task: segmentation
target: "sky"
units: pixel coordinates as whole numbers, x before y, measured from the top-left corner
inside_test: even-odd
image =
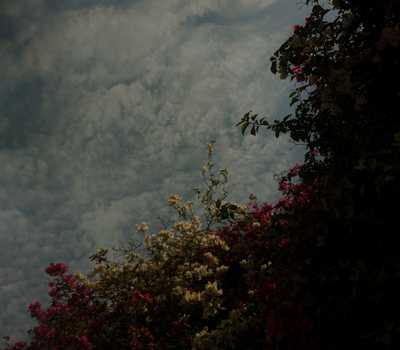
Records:
[[[303,1],[275,0],[0,0],[0,307],[0,336],[10,335],[24,338],[24,333],[34,324],[27,311],[27,305],[35,299],[48,304],[46,267],[49,263],[62,261],[69,265],[71,271],[87,272],[90,268],[88,257],[100,247],[114,247],[136,236],[135,223],[149,222],[152,232],[157,232],[163,219],[171,215],[166,202],[169,195],[177,193],[190,201],[194,196],[193,188],[201,185],[201,168],[207,157],[207,143],[215,139],[215,167],[228,169],[230,200],[244,202],[254,192],[261,201],[274,201],[278,194],[275,176],[303,158],[304,150],[284,137],[277,138],[265,132],[256,137],[243,137],[235,125],[246,111],[252,110],[272,120],[288,114],[288,82],[281,81],[269,72],[269,58],[290,33],[294,24],[302,23],[307,9]]]

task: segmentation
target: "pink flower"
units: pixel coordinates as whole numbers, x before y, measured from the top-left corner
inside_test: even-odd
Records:
[[[32,316],[33,317],[37,318],[40,321],[45,321],[47,318],[46,312],[43,310],[41,305],[39,301],[35,301],[28,306],[28,308]]]
[[[280,321],[272,315],[269,315],[267,319],[267,333],[269,337],[277,337],[280,335],[281,335],[282,326]]]
[[[85,299],[88,299],[90,296],[92,292],[89,288],[83,285],[78,285],[76,289],[77,291],[80,295],[82,297]]]
[[[310,201],[309,194],[307,193],[299,193],[296,199],[297,204],[301,205],[299,206],[304,206]]]
[[[294,74],[298,75],[303,74],[303,68],[301,66],[297,65],[295,66],[294,66],[292,70]]]
[[[139,291],[135,290],[137,291],[134,291],[130,300],[130,304],[133,305],[134,305],[140,301],[141,300],[142,300],[146,303],[153,303],[153,299],[152,295],[148,292],[143,293]]]
[[[78,339],[80,344],[83,350],[88,350],[92,349],[92,345],[89,340],[87,336],[85,335],[78,337]]]
[[[280,199],[279,200],[276,206],[278,208],[283,208],[287,210],[291,208],[294,202],[293,197],[289,196],[286,196]]]
[[[268,212],[272,210],[273,208],[273,206],[271,204],[267,203],[265,203],[264,205],[263,203],[262,210]]]
[[[55,335],[55,330],[44,324],[41,324],[33,329],[36,335],[42,338],[53,338]]]
[[[284,248],[288,246],[289,242],[289,239],[287,238],[283,238],[278,242],[278,246],[281,248]]]
[[[68,286],[72,288],[76,286],[77,281],[75,277],[76,276],[74,276],[70,274],[69,275],[63,276],[63,280]]]
[[[265,281],[263,285],[259,290],[258,292],[259,296],[263,298],[268,297],[266,298],[270,297],[273,292],[277,289],[277,285],[275,282],[271,281]]]
[[[318,149],[316,148],[312,148],[310,151],[310,153],[313,157],[321,155],[320,154],[320,153]]]
[[[143,343],[139,341],[139,340],[135,338],[135,339],[132,340],[130,344],[132,350],[141,349],[143,348]]]
[[[290,183],[286,180],[279,182],[279,191],[286,192],[288,192],[290,188]]]
[[[11,350],[23,350],[26,346],[27,344],[26,343],[21,341],[17,341],[11,348],[8,349]]]
[[[151,303],[149,304],[153,303],[153,298],[151,294],[147,292],[142,295],[142,299],[147,303]]]
[[[302,26],[300,25],[294,25],[293,28],[294,33],[298,32],[301,28],[302,30]]]
[[[296,75],[296,80],[299,82],[301,82],[305,80],[303,68],[302,67],[297,65],[292,68],[292,72]]]
[[[51,306],[50,306],[48,310],[47,311],[47,317],[49,318],[54,316],[57,315],[63,314],[69,312],[70,310],[69,306],[66,304],[55,304]]]
[[[290,169],[288,173],[289,178],[290,177],[294,177],[298,175],[299,175],[300,170],[302,169],[302,165],[298,164],[294,164],[296,165]]]
[[[258,208],[257,204],[255,203],[247,203],[247,208],[250,210],[256,211]]]
[[[67,266],[63,263],[55,263],[57,264],[51,263],[46,269],[46,273],[50,275],[51,276],[60,276],[67,272],[68,270]]]
[[[48,288],[48,293],[50,297],[54,298],[58,298],[59,296],[59,291],[57,287],[53,286],[52,286]]]
[[[285,229],[289,227],[289,221],[285,219],[280,219],[278,222],[281,227]]]

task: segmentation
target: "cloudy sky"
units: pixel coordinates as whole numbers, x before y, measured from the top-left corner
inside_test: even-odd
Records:
[[[192,189],[201,183],[200,170],[207,156],[207,142],[216,140],[215,162],[218,168],[229,168],[231,200],[245,201],[250,193],[256,193],[260,200],[275,200],[277,187],[273,176],[303,157],[303,150],[284,139],[276,139],[272,136],[242,137],[234,124],[250,109],[271,117],[283,116],[288,110],[287,97],[288,83],[280,81],[269,72],[269,57],[290,32],[293,24],[302,23],[306,9],[300,1],[282,0],[0,0],[0,331],[0,335],[19,335],[33,325],[26,308],[34,298],[46,303],[47,279],[43,269],[51,262],[64,261],[75,271],[89,271],[88,256],[99,247],[114,246],[135,236],[135,223],[147,221],[155,231],[161,223],[155,218],[168,216],[166,200],[170,194],[179,193],[189,200],[193,197]]]

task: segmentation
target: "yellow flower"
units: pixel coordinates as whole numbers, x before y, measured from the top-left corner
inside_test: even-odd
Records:
[[[205,254],[204,252],[204,257],[205,257],[208,264],[213,265],[217,265],[219,261],[217,257],[216,257],[210,252],[206,252]]]
[[[143,233],[143,234],[147,233],[148,229],[149,231],[149,226],[148,224],[143,222],[144,223],[138,224],[136,226],[137,231]]]
[[[216,269],[217,273],[225,273],[229,268],[229,267],[225,265],[222,265],[220,266]]]
[[[191,211],[192,211],[193,207],[193,206],[192,202],[187,202],[185,206],[186,210]]]
[[[208,282],[205,287],[205,289],[206,293],[210,295],[214,295],[218,296],[223,294],[223,290],[222,289],[218,289],[218,286],[217,281],[213,281],[215,282]]]
[[[214,148],[212,143],[210,143],[206,146],[208,146],[208,157],[211,157],[213,152]]]
[[[198,302],[200,302],[202,298],[202,294],[198,292],[192,292],[188,290],[186,290],[184,296],[184,300],[189,303]]]
[[[182,200],[180,196],[176,194],[171,196],[168,199],[168,204],[172,206],[176,206],[180,204]]]

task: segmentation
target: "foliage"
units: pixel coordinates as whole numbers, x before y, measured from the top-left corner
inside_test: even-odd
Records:
[[[275,205],[268,204],[258,205],[254,195],[247,206],[239,206],[214,196],[227,180],[227,172],[223,171],[224,177],[218,180],[215,174],[208,172],[207,188],[203,191],[198,190],[199,198],[209,216],[203,228],[201,218],[194,214],[192,202],[185,202],[177,195],[171,196],[167,202],[176,210],[178,220],[170,227],[153,236],[148,234],[149,227],[145,224],[138,225],[138,231],[143,233],[147,257],[143,256],[137,249],[122,249],[122,262],[108,259],[108,249],[101,249],[90,258],[95,264],[93,271],[87,276],[69,274],[67,266],[62,263],[52,264],[45,270],[50,277],[49,294],[53,300],[46,310],[36,301],[29,306],[30,313],[39,323],[32,331],[30,345],[19,342],[8,345],[7,350],[94,349],[249,349],[272,348],[277,341],[296,339],[311,347],[312,320],[307,317],[304,305],[299,304],[298,285],[305,283],[300,270],[290,276],[289,258],[302,252],[301,243],[295,236],[297,222],[287,220],[292,215],[308,215],[319,210],[314,188],[295,183],[302,166],[296,165],[281,179],[280,188],[284,195]],[[213,168],[210,144],[209,149],[208,170]]]
[[[277,135],[288,132],[294,141],[304,143],[308,148],[305,165],[308,170],[302,181],[308,183],[318,177],[324,184],[321,195],[327,215],[321,232],[324,245],[316,250],[309,272],[313,279],[308,288],[319,306],[318,315],[323,349],[333,349],[354,346],[358,348],[391,348],[400,342],[400,323],[397,296],[399,292],[400,260],[395,249],[397,238],[396,202],[400,192],[400,164],[398,143],[400,128],[398,113],[399,92],[400,2],[391,0],[376,1],[366,0],[333,0],[330,8],[322,6],[320,1],[306,1],[313,4],[311,13],[303,25],[294,26],[292,35],[275,53],[271,60],[271,71],[283,79],[290,78],[296,84],[290,98],[295,111],[280,120],[270,121],[250,112],[243,117],[240,124],[243,134],[250,126],[252,134],[257,134],[260,127],[265,127]],[[321,154],[322,160],[312,156],[316,150]]]
[[[214,174],[211,160],[212,144],[204,171],[207,189],[196,193],[206,212],[203,218],[194,213],[192,203],[183,201],[177,194],[167,201],[177,212],[177,222],[154,235],[149,235],[147,224],[138,225],[138,230],[144,234],[144,251],[134,247],[121,249],[122,261],[111,261],[105,248],[92,256],[95,267],[88,276],[68,274],[67,267],[61,263],[49,265],[47,272],[52,278],[48,288],[53,303],[45,310],[36,301],[28,308],[39,323],[31,332],[31,344],[16,343],[7,345],[7,350],[94,349],[325,349],[391,349],[400,344],[399,293],[400,260],[396,243],[396,201],[400,193],[399,124],[397,117],[400,28],[400,4],[393,0],[331,0],[329,9],[318,1],[307,0],[313,9],[303,25],[295,25],[291,37],[279,48],[271,59],[271,71],[296,82],[290,98],[295,112],[273,123],[249,111],[239,124],[244,134],[248,128],[254,136],[263,126],[276,134],[289,133],[293,141],[305,143],[308,149],[303,165],[296,165],[280,178],[279,185],[283,197],[275,204],[258,204],[255,197],[245,206],[227,201],[227,194],[223,187],[228,179],[226,169]]]

